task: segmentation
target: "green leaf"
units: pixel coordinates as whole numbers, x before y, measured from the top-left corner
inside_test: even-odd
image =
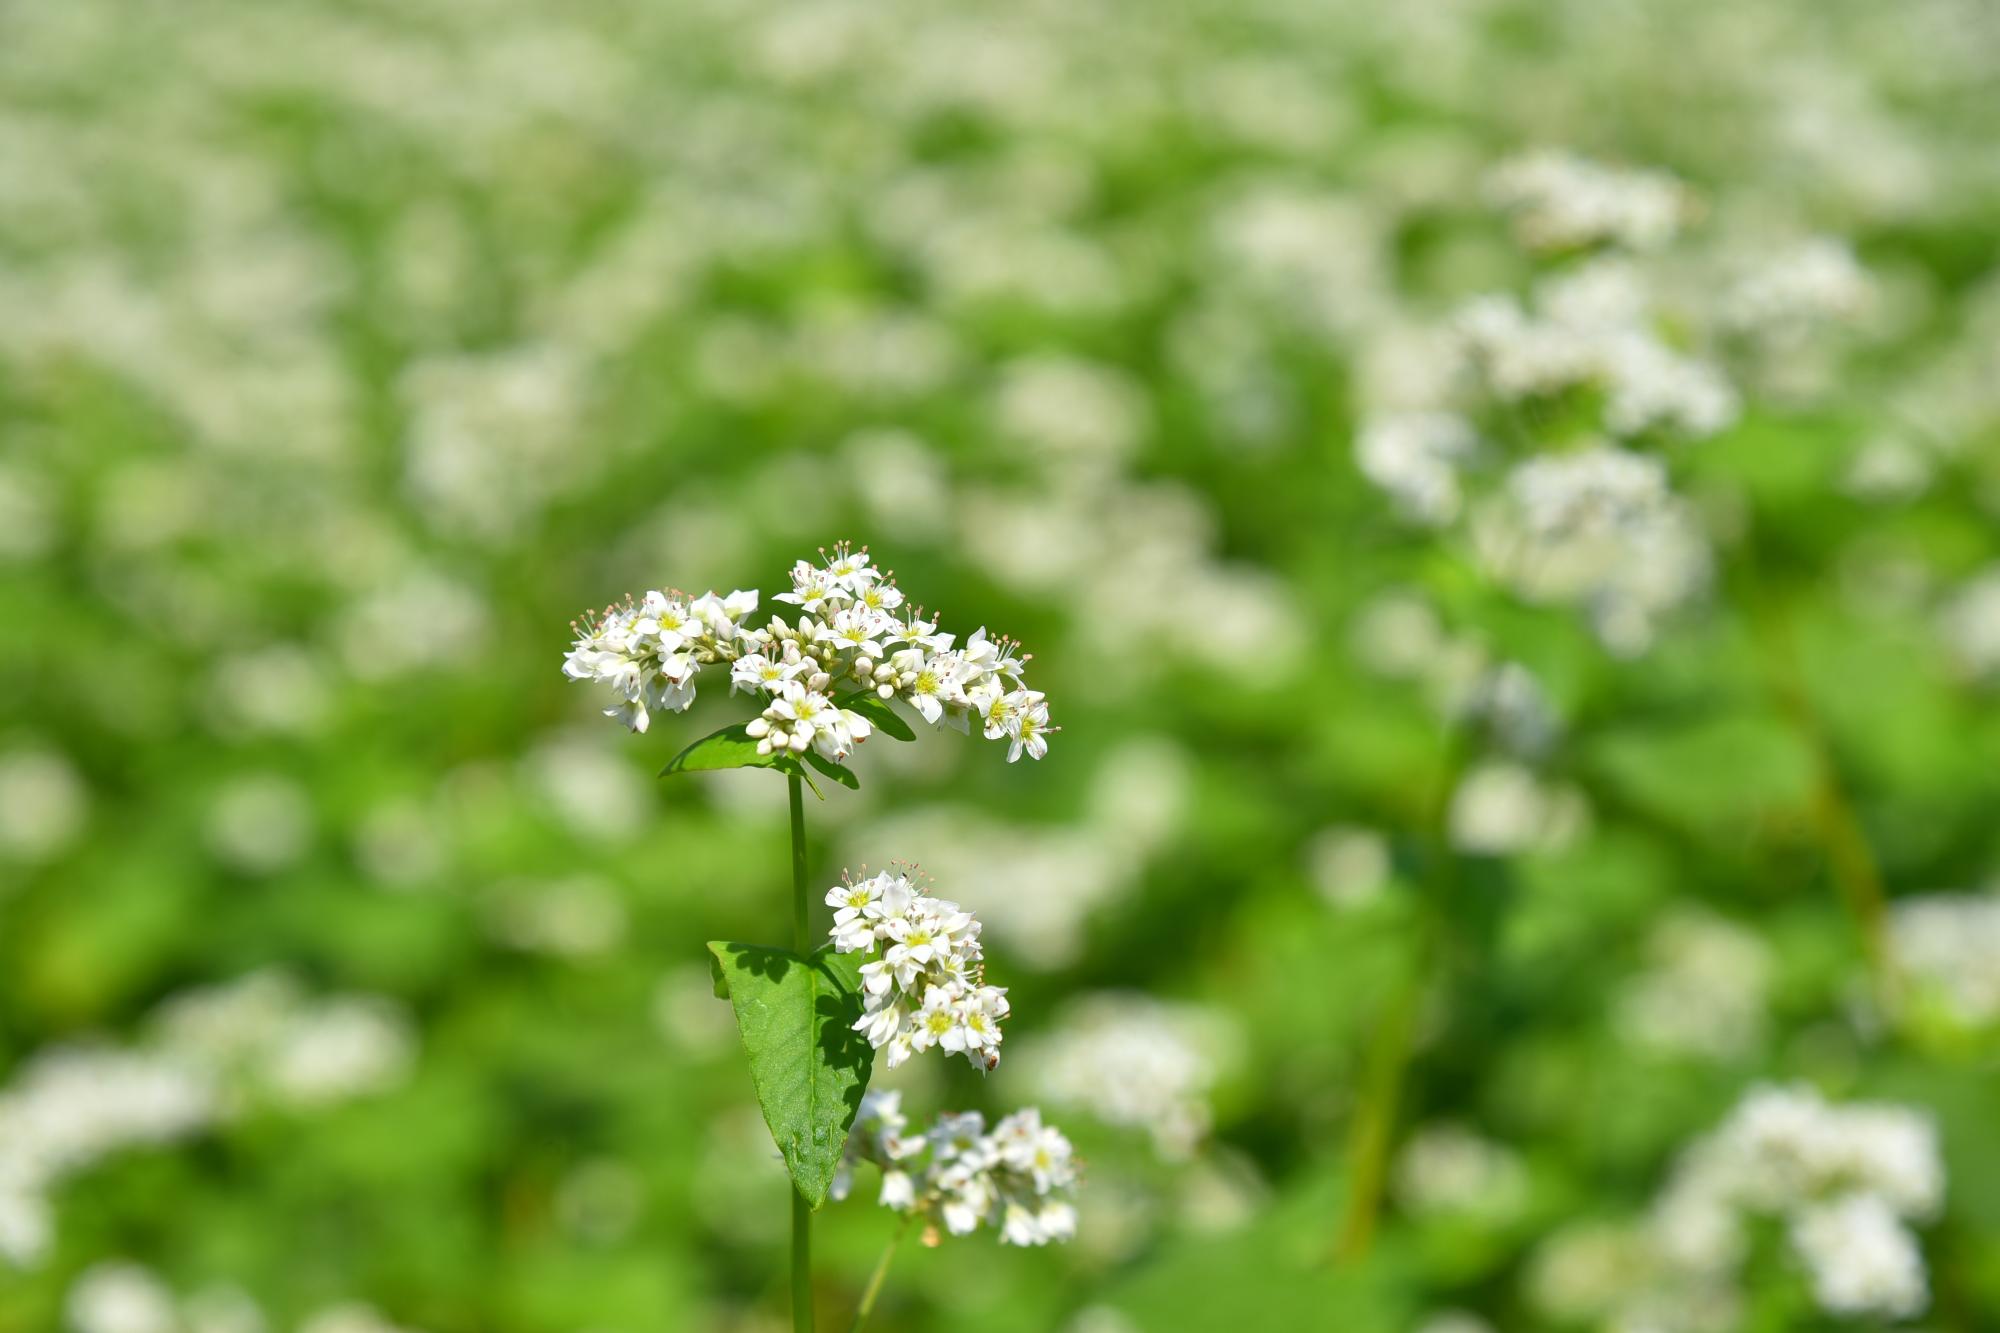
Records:
[[[745,723],[739,723],[716,731],[688,745],[661,770],[659,776],[664,777],[683,772],[713,771],[743,767],[761,767],[800,777],[819,799],[824,799],[824,793],[796,757],[788,752],[758,754],[758,740],[747,736]]]
[[[720,941],[709,943],[718,989],[727,989],[749,1059],[752,1080],[763,1114],[801,1196],[815,1209],[824,1201],[872,1070],[873,1052],[852,1026],[862,1013],[858,954],[841,955],[824,946],[807,959],[785,950]]]
[[[662,777],[681,772],[706,771],[745,767],[762,767],[782,770],[789,755],[779,753],[759,755],[757,741],[746,734],[747,723],[740,723],[716,731],[688,745],[661,770]]]
[[[809,765],[833,780],[851,789],[858,790],[860,784],[857,776],[843,765],[825,758],[813,750],[805,751],[803,757]]]
[[[871,691],[856,692],[836,701],[838,706],[857,712],[870,721],[876,729],[893,738],[904,741],[914,741],[917,735],[906,720],[894,711],[890,704]]]

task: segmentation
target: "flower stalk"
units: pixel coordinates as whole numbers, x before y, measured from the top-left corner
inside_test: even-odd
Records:
[[[871,1314],[882,1289],[896,1252],[912,1221],[912,1216],[906,1216],[896,1228],[871,1274],[858,1305],[850,1333],[860,1333],[866,1321]]]
[[[802,778],[796,772],[787,776],[793,893],[794,949],[800,956],[809,955],[813,947],[807,874]],[[814,1325],[811,1274],[811,1207],[794,1184],[791,1193],[791,1296],[794,1333],[812,1333]]]

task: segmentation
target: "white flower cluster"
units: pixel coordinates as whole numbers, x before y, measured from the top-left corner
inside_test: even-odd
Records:
[[[887,1065],[894,1069],[914,1054],[934,1047],[962,1055],[976,1067],[989,1071],[998,1066],[1002,1022],[1011,1012],[1004,988],[984,984],[979,921],[955,903],[929,895],[907,874],[890,871],[830,888],[824,901],[836,910],[830,935],[838,953],[870,951],[877,955],[861,966],[865,1013],[853,1026],[878,1050],[887,1047]]]
[[[278,973],[257,973],[238,981],[173,997],[154,1016],[148,1042],[130,1049],[78,1046],[47,1050],[32,1058],[0,1094],[0,1259],[26,1266],[41,1261],[52,1239],[51,1191],[65,1178],[125,1149],[176,1142],[226,1122],[255,1097],[301,1111],[382,1089],[404,1076],[415,1045],[401,1013],[373,996],[337,996],[315,1001]]]
[[[1655,247],[1671,239],[1691,207],[1681,182],[1664,172],[1612,168],[1562,150],[1542,150],[1503,162],[1488,175],[1487,190],[1493,201],[1513,213],[1520,242],[1534,249],[1559,250],[1613,242],[1637,249]]]
[[[1602,444],[1574,452],[1538,455],[1515,467],[1501,492],[1482,505],[1472,524],[1473,548],[1487,569],[1528,600],[1582,607],[1606,648],[1623,655],[1641,652],[1653,642],[1660,619],[1708,585],[1711,554],[1695,511],[1669,486],[1663,464],[1653,457]]]
[[[1459,1123],[1441,1122],[1418,1127],[1397,1155],[1394,1176],[1395,1195],[1403,1207],[1418,1216],[1462,1215],[1502,1218],[1518,1213],[1528,1198],[1529,1181],[1525,1163],[1516,1151]]]
[[[37,1055],[0,1095],[0,1258],[24,1267],[40,1262],[52,1241],[53,1223],[48,1194],[62,1179],[126,1148],[174,1142],[206,1127],[217,1114],[217,1093],[210,1079],[186,1062],[149,1053],[78,1047],[47,1051]]]
[[[1651,964],[1628,981],[1617,998],[1613,1021],[1620,1035],[1643,1048],[1716,1060],[1739,1058],[1754,1051],[1766,1032],[1767,991],[1775,968],[1771,950],[1758,933],[1709,914],[1678,910],[1655,928],[1646,948]]]
[[[1941,1205],[1945,1184],[1935,1126],[1923,1113],[1892,1105],[1831,1105],[1808,1086],[1753,1088],[1722,1126],[1688,1150],[1653,1215],[1657,1239],[1671,1261],[1696,1270],[1728,1270],[1740,1263],[1747,1246],[1742,1220],[1746,1214],[1778,1217],[1786,1222],[1794,1250],[1808,1271],[1817,1301],[1832,1315],[1910,1317],[1928,1304],[1926,1274],[1919,1251],[1905,1224],[1933,1216]]]
[[[1141,995],[1100,994],[1083,1001],[1022,1057],[1032,1070],[1038,1093],[1053,1103],[1081,1108],[1108,1124],[1147,1130],[1162,1158],[1182,1161],[1192,1156],[1211,1126],[1209,1097],[1219,1073],[1212,1050],[1225,1044],[1206,1031],[1205,1014],[1164,1004]]]
[[[265,1333],[276,1326],[249,1292],[230,1284],[207,1284],[181,1296],[152,1269],[128,1260],[115,1259],[97,1262],[77,1275],[64,1298],[65,1327],[72,1333]],[[390,1323],[367,1305],[345,1301],[310,1314],[294,1325],[298,1333],[415,1333]]]
[[[1060,1131],[1043,1123],[1037,1109],[1028,1107],[1003,1118],[989,1132],[979,1112],[944,1113],[928,1131],[911,1134],[897,1091],[867,1092],[848,1141],[846,1154],[829,1194],[842,1200],[851,1192],[853,1167],[860,1162],[874,1163],[883,1172],[879,1202],[898,1212],[925,1219],[927,1243],[936,1243],[939,1222],[950,1235],[966,1235],[984,1224],[998,1226],[1002,1244],[1038,1245],[1071,1240],[1076,1230],[1076,1212],[1072,1197],[1079,1175],[1071,1144]]]
[[[2000,893],[1989,891],[1981,893],[1937,893],[1898,898],[1891,909],[1890,946],[1900,975],[1919,1000],[1939,1007],[1952,1022],[1979,1028],[2000,1022]]]
[[[1634,273],[1620,260],[1600,260],[1539,285],[1532,310],[1509,295],[1488,295],[1471,302],[1458,315],[1454,326],[1485,388],[1507,403],[1592,384],[1604,389],[1604,428],[1623,437],[1661,430],[1685,439],[1702,439],[1730,426],[1740,410],[1737,393],[1714,366],[1671,349],[1651,328],[1643,292]]]
[[[604,711],[637,732],[646,731],[653,710],[684,711],[695,698],[696,678],[704,666],[727,664],[732,687],[766,700],[765,708],[746,728],[762,753],[808,751],[839,763],[874,732],[870,720],[834,697],[837,690],[905,701],[928,722],[967,731],[976,723],[987,739],[1007,741],[1010,761],[1043,757],[1053,730],[1044,694],[1027,688],[1023,674],[1028,657],[1009,638],[990,638],[983,626],[962,643],[909,606],[889,575],[874,567],[866,550],[840,544],[820,563],[798,560],[791,571],[791,589],[775,598],[799,609],[792,624],[777,616],[760,628],[749,623],[760,602],[756,590],[688,598],[678,593],[650,591],[640,600],[586,614],[563,668],[567,677],[610,685],[618,701]]]
[[[1721,317],[1728,326],[1771,338],[1797,337],[1821,323],[1851,321],[1863,314],[1875,296],[1872,282],[1845,240],[1821,235],[1804,240],[1779,253],[1765,256],[1731,289]]]
[[[1739,390],[1708,353],[1728,346],[1729,323],[1700,303],[1691,311],[1665,262],[1634,254],[1670,239],[1684,204],[1669,177],[1611,172],[1563,155],[1543,154],[1505,165],[1494,176],[1494,195],[1517,212],[1525,245],[1543,249],[1604,248],[1553,267],[1522,293],[1489,293],[1465,303],[1443,324],[1402,334],[1412,366],[1398,372],[1391,363],[1363,391],[1370,404],[1353,440],[1356,466],[1411,522],[1438,529],[1462,524],[1485,571],[1527,599],[1581,607],[1609,649],[1628,656],[1650,647],[1659,618],[1700,593],[1712,562],[1707,536],[1693,506],[1672,490],[1662,460],[1645,451],[1663,443],[1705,439],[1730,428],[1743,410]]]
[[[1833,1317],[1909,1318],[1928,1305],[1927,1273],[1911,1224],[1933,1216],[1941,1205],[1945,1185],[1935,1130],[1927,1115],[1895,1105],[1830,1104],[1809,1088],[1760,1086],[1751,1090],[1720,1127],[1690,1146],[1641,1225],[1590,1223],[1564,1229],[1541,1248],[1532,1270],[1529,1295],[1544,1313],[1563,1323],[1666,1333],[1732,1333],[1746,1325],[1740,1273],[1753,1252],[1750,1218],[1777,1222],[1806,1272],[1816,1304]]]

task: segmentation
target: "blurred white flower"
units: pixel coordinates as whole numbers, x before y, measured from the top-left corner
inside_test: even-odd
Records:
[[[1574,604],[1588,613],[1600,638],[1612,651],[1629,655],[1648,648],[1663,617],[1698,594],[1708,583],[1711,560],[1706,539],[1690,506],[1670,492],[1659,460],[1602,444],[1576,453],[1540,456],[1515,467],[1502,494],[1474,516],[1473,535],[1478,557],[1490,572],[1530,600]]]
[[[205,824],[208,845],[217,858],[236,870],[254,874],[272,874],[297,862],[307,851],[314,832],[314,812],[307,792],[296,781],[276,774],[253,774],[234,778],[218,790],[210,805]]]
[[[604,450],[581,447],[577,435],[589,401],[588,375],[570,348],[531,344],[477,356],[441,357],[417,363],[405,372],[402,388],[410,419],[407,449],[409,490],[426,522],[443,532],[497,542],[516,537],[557,497],[593,476],[606,456]]]
[[[1327,902],[1339,908],[1356,908],[1377,900],[1388,886],[1393,870],[1388,842],[1379,832],[1356,826],[1338,825],[1319,830],[1308,844],[1308,872],[1314,886]]]
[[[1025,1044],[1019,1060],[1040,1096],[1050,1102],[1083,1110],[1110,1125],[1147,1131],[1157,1152],[1171,1160],[1187,1160],[1206,1136],[1212,1117],[1209,1098],[1219,1074],[1216,1052],[1221,1045],[1220,1018],[1205,1010],[1166,1004],[1138,994],[1107,993],[1094,994],[1072,1004],[1049,1031]]]
[[[386,887],[405,890],[427,887],[442,874],[448,863],[446,841],[439,827],[439,816],[423,804],[409,799],[391,799],[369,809],[359,820],[352,838],[353,856],[364,873]]]
[[[402,1081],[414,1060],[414,1039],[401,1009],[376,997],[336,997],[295,1015],[286,1026],[274,1050],[268,1053],[266,1075],[275,1096],[287,1104],[305,1107],[340,1101],[387,1089]]]
[[[418,568],[372,590],[341,611],[332,629],[346,670],[364,681],[380,681],[421,670],[445,668],[472,663],[487,645],[490,616],[486,601],[472,588],[436,572]]]
[[[1651,966],[1627,982],[1614,1007],[1614,1022],[1621,1035],[1641,1046],[1716,1059],[1739,1058],[1753,1052],[1763,1037],[1766,1017],[1766,994],[1774,965],[1770,950],[1758,934],[1717,917],[1683,911],[1666,917],[1654,930],[1648,944]]]
[[[1458,470],[1472,458],[1479,439],[1467,421],[1453,414],[1434,411],[1406,411],[1372,416],[1363,420],[1355,440],[1355,459],[1364,476],[1392,497],[1407,517],[1430,526],[1448,523],[1458,516],[1462,501]]]
[[[0,562],[23,562],[44,556],[54,544],[58,535],[57,515],[45,477],[23,465],[0,464]]]
[[[555,736],[531,749],[524,763],[527,774],[544,799],[581,840],[593,844],[608,844],[630,839],[643,828],[652,808],[652,791],[645,777],[626,757],[604,746],[597,735],[571,732]]]
[[[999,433],[1047,455],[1051,462],[1098,465],[1119,463],[1137,448],[1149,423],[1146,399],[1122,371],[1078,360],[1043,355],[1011,363],[1002,370],[993,410]]]
[[[1463,1125],[1434,1123],[1415,1130],[1397,1155],[1394,1170],[1395,1196],[1404,1207],[1417,1214],[1472,1214],[1503,1218],[1517,1213],[1527,1200],[1527,1173],[1517,1153],[1481,1136]]]
[[[69,760],[54,750],[26,746],[0,754],[0,858],[26,862],[46,861],[61,853],[79,837],[88,818],[89,791]]]
[[[1513,214],[1519,239],[1531,248],[1557,250],[1610,242],[1636,250],[1655,248],[1672,238],[1691,207],[1683,185],[1664,172],[1611,168],[1561,150],[1545,149],[1504,162],[1488,174],[1488,195]]]
[[[1873,284],[1847,244],[1838,238],[1821,236],[1807,239],[1779,252],[1760,257],[1725,296],[1722,317],[1727,325],[1768,338],[1796,338],[1818,326],[1853,320],[1865,311],[1874,296]]]
[[[298,645],[281,644],[228,657],[218,662],[209,680],[208,711],[224,734],[251,735],[262,733],[308,737],[323,728],[329,708],[331,691],[326,672],[316,654]]]
[[[1895,899],[1891,906],[1889,941],[1896,965],[1905,982],[1945,1009],[1955,1021],[1977,1027],[2000,1021],[2000,894],[1990,890],[1981,893],[1913,895]]]
[[[1448,816],[1452,842],[1460,851],[1492,855],[1559,850],[1579,838],[1590,823],[1589,807],[1581,791],[1571,786],[1545,783],[1528,767],[1504,761],[1485,761],[1465,773],[1453,795]]]
[[[181,1323],[172,1294],[153,1272],[132,1262],[108,1261],[94,1265],[76,1277],[65,1299],[65,1313],[69,1327],[76,1333],[179,1333]]]
[[[2000,672],[2000,566],[1983,571],[1964,583],[1947,601],[1939,617],[1939,627],[1945,646],[1965,675],[1976,678],[1985,678]]]
[[[1874,1315],[1903,1320],[1921,1313],[1930,1303],[1926,1271],[1915,1240],[1881,1198],[1864,1192],[1810,1208],[1797,1215],[1790,1229],[1791,1241],[1811,1274],[1814,1297],[1824,1311],[1843,1317]]]
[[[623,943],[627,930],[627,912],[616,884],[602,878],[580,874],[549,882],[517,882],[495,887],[489,898],[489,916],[494,935],[514,948],[562,957],[585,958],[607,954]]]
[[[420,1333],[415,1329],[402,1327],[391,1322],[372,1307],[361,1303],[350,1302],[329,1307],[312,1314],[299,1325],[298,1333]]]

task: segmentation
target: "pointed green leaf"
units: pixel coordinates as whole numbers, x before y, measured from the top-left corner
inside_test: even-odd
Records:
[[[660,777],[686,772],[711,771],[742,767],[761,767],[801,777],[819,799],[824,799],[824,793],[796,757],[789,753],[758,754],[758,741],[746,735],[745,724],[738,724],[716,731],[688,745],[661,770]]]
[[[727,942],[709,943],[719,989],[726,987],[750,1063],[752,1080],[763,1114],[801,1196],[815,1209],[823,1203],[872,1070],[872,1050],[852,1026],[862,1013],[858,954],[838,955],[825,946],[807,959],[785,950]]]
[[[917,735],[907,721],[893,709],[889,702],[870,691],[861,691],[836,701],[839,706],[859,713],[870,721],[876,729],[893,738],[904,741],[914,741]]]
[[[857,776],[843,765],[823,757],[814,751],[808,750],[803,756],[807,763],[824,775],[849,788],[858,790],[860,784]]]
[[[757,750],[758,742],[746,734],[746,724],[740,723],[716,731],[688,745],[661,770],[660,777],[682,772],[707,771],[742,767],[761,767],[782,769],[789,756],[781,753],[760,755]]]

